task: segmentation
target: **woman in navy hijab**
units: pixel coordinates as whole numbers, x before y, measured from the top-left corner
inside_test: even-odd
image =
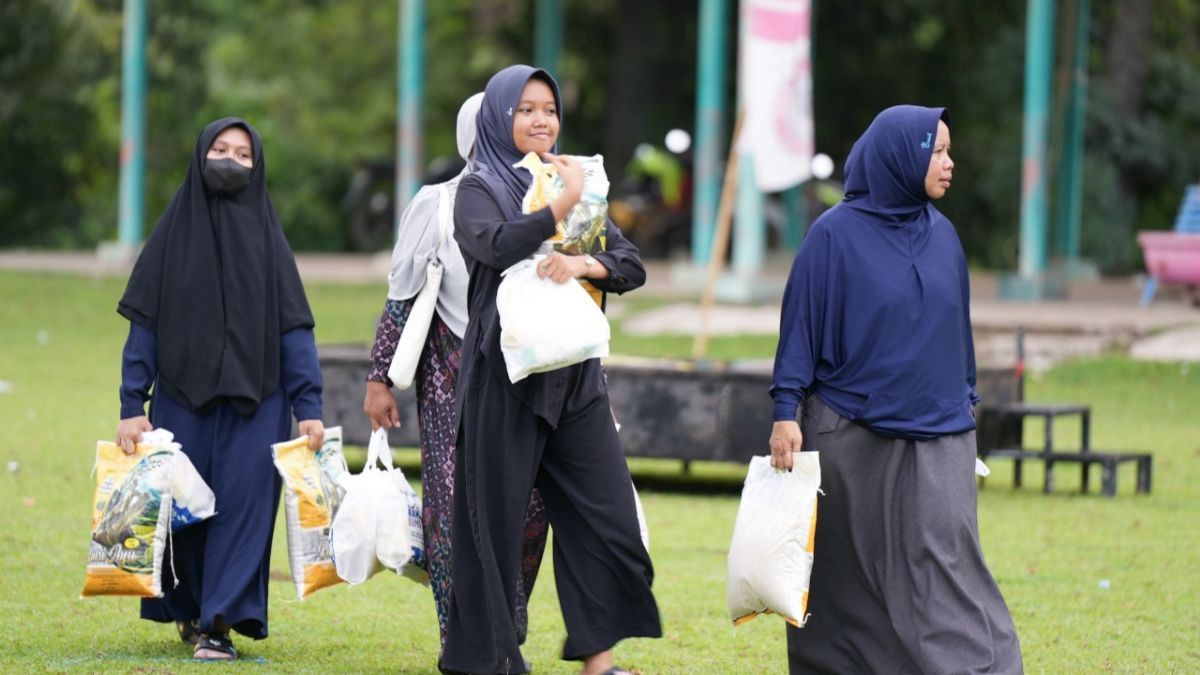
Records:
[[[814,222],[794,262],[785,293],[772,389],[775,421],[770,441],[774,466],[790,470],[793,451],[821,452],[822,487],[809,606],[811,617],[803,629],[787,628],[790,672],[1013,673],[1022,671],[1020,648],[1009,611],[985,563],[978,536],[975,476],[975,363],[969,311],[969,285],[965,256],[953,225],[932,204],[950,188],[953,170],[947,110],[899,105],[881,112],[854,146],[846,163],[846,198]]]
[[[521,577],[522,530],[533,486],[540,492],[553,530],[555,579],[567,634],[561,657],[582,662],[585,675],[622,672],[612,666],[612,647],[623,638],[662,636],[658,611],[651,589],[654,568],[640,539],[632,483],[611,414],[601,366],[597,358],[511,383],[502,357],[496,296],[503,270],[533,254],[582,196],[582,169],[576,160],[555,154],[562,110],[557,85],[547,72],[518,64],[497,72],[489,81],[477,122],[476,172],[462,179],[456,199],[454,235],[469,271],[468,316],[457,389],[458,453],[454,476],[451,560],[452,597],[439,667],[447,672],[524,673],[532,668],[519,651],[518,614],[523,603]],[[577,256],[550,254],[538,265],[541,276],[565,284],[585,277],[601,291],[621,293],[641,286],[646,275],[636,249],[610,221],[606,231],[607,249]],[[522,199],[532,180],[529,172],[512,166],[530,151],[555,164],[564,183],[564,193],[544,209],[522,215]]]

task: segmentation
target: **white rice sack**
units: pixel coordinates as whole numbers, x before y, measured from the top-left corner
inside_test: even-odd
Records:
[[[730,618],[736,626],[764,613],[776,613],[793,626],[802,627],[807,619],[806,611],[813,558],[818,493],[820,486],[819,452],[795,453],[792,472],[778,471],[770,466],[770,457],[755,457],[751,460],[744,486],[728,557],[727,596]]]
[[[405,480],[404,486],[408,506],[407,511],[408,525],[407,529],[409,556],[403,565],[395,569],[400,575],[422,584],[428,585],[430,581],[423,531],[421,499]]]
[[[284,498],[290,567],[298,598],[303,599],[318,590],[341,582],[334,565],[330,543],[331,524],[343,501],[343,490],[338,483],[348,473],[342,447],[342,428],[337,426],[326,429],[322,447],[315,452],[309,448],[307,436],[272,445],[274,462],[285,483]]]

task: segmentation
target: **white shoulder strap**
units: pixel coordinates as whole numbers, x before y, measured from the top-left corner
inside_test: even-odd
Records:
[[[438,222],[439,228],[438,249],[451,235],[453,214],[450,204],[450,197],[448,188],[444,184],[439,187]]]

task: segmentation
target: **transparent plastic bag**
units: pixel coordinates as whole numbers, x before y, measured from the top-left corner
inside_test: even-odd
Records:
[[[583,172],[583,189],[580,201],[557,226],[557,231],[541,253],[556,251],[572,255],[580,255],[596,249],[596,242],[602,239],[606,231],[607,213],[607,194],[610,186],[601,155],[587,156],[573,156],[581,165]],[[563,185],[554,164],[543,163],[535,153],[529,153],[513,166],[529,170],[533,178],[522,203],[522,213],[532,213],[548,205],[562,193]]]

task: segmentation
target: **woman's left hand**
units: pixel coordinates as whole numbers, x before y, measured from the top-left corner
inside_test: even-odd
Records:
[[[324,438],[324,427],[322,421],[317,419],[299,420],[298,427],[301,434],[308,436],[308,444],[310,448],[315,451],[322,446]]]
[[[563,283],[567,281],[585,276],[588,271],[584,256],[570,256],[555,252],[550,254],[538,263],[537,271],[540,278],[549,278],[558,283]]]

